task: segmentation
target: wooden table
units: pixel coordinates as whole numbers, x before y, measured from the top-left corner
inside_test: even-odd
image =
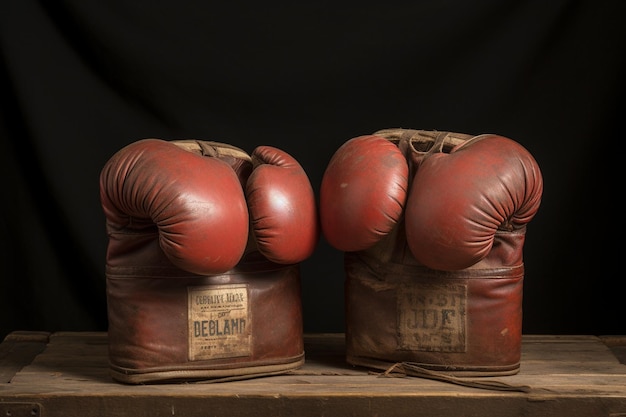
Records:
[[[496,416],[626,417],[626,336],[551,336],[527,335],[523,336],[521,369],[518,375],[495,378],[478,378],[482,381],[491,380],[530,387],[528,392],[481,389],[428,379],[411,377],[385,377],[377,373],[347,365],[344,360],[344,334],[313,334],[305,336],[306,364],[300,369],[284,375],[229,382],[130,386],[113,382],[108,373],[106,332],[12,332],[0,345],[0,417],[39,416],[263,416]]]

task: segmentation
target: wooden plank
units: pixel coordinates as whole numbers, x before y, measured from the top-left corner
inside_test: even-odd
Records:
[[[163,384],[130,386],[114,382],[108,374],[107,343],[106,334],[64,332],[51,334],[45,350],[13,376],[10,383],[0,383],[0,415],[71,415],[78,408],[83,416],[101,415],[134,416],[189,415],[288,416],[355,415],[422,416],[440,417],[454,415],[475,416],[496,415],[505,417],[527,415],[582,417],[597,416],[626,417],[626,366],[616,358],[608,344],[621,345],[616,342],[593,336],[527,336],[523,337],[521,370],[517,375],[495,378],[480,378],[481,381],[498,381],[531,387],[530,392],[506,392],[472,388],[428,379],[409,377],[381,377],[380,373],[348,365],[345,361],[345,343],[343,335],[333,334],[305,335],[306,362],[302,368],[283,375],[222,383]]]
[[[575,335],[571,336],[565,335],[553,336],[527,335],[523,336],[521,367],[524,375],[553,375],[557,374],[590,375],[598,374],[603,376],[622,372],[623,368],[617,365],[621,364],[611,350],[598,336]]]
[[[605,335],[600,337],[604,344],[608,346],[616,357],[622,364],[626,364],[626,335]]]
[[[40,353],[45,349],[49,336],[48,332],[16,331],[8,334],[0,345],[0,383],[8,383],[19,370],[30,363]]]

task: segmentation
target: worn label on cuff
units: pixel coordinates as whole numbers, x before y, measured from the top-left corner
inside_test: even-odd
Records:
[[[466,310],[467,286],[460,284],[438,284],[416,283],[412,285],[401,285],[397,293],[397,299],[398,319],[397,323],[398,337],[398,349],[403,350],[442,352],[466,352]]]
[[[221,285],[194,287],[188,287],[188,320],[189,361],[247,356],[251,355],[251,339],[252,319],[250,314],[248,285],[244,284],[238,285]]]

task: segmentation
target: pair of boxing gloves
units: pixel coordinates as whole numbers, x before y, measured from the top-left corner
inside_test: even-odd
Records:
[[[156,228],[160,247],[170,261],[183,270],[202,275],[222,273],[236,266],[252,247],[272,262],[283,264],[299,263],[309,257],[317,246],[320,230],[332,247],[345,252],[362,251],[375,245],[403,221],[408,247],[418,262],[432,269],[457,270],[470,267],[488,255],[497,233],[522,231],[538,210],[542,192],[542,177],[537,163],[528,151],[515,141],[498,135],[472,136],[420,131],[429,150],[419,150],[415,141],[402,139],[403,135],[415,136],[415,131],[398,129],[352,138],[339,147],[326,168],[320,188],[319,211],[309,178],[300,164],[285,151],[269,146],[259,146],[249,156],[236,147],[213,142],[146,139],[130,144],[116,153],[106,164],[101,173],[101,199],[110,236],[115,233],[117,243],[123,240],[123,235]]]

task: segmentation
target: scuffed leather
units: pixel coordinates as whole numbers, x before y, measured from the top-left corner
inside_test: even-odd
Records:
[[[151,235],[137,235],[134,239],[138,251],[130,258],[116,258],[116,262],[108,265],[106,271],[109,329],[109,357],[113,377],[121,382],[138,383],[184,380],[201,380],[229,376],[258,376],[268,372],[286,371],[302,365],[304,358],[300,277],[299,265],[279,265],[252,254],[249,261],[244,261],[235,268],[222,274],[201,276],[189,273],[173,266],[159,250],[157,241]],[[250,354],[246,356],[203,360],[188,360],[188,287],[217,286],[227,284],[247,284],[249,289],[250,321],[247,329],[252,337]],[[138,262],[139,254],[145,254],[145,263]]]
[[[106,257],[106,278],[110,372],[115,380],[129,384],[190,381],[222,381],[278,374],[302,366],[304,361],[300,275],[300,261],[310,255],[317,241],[319,231],[312,188],[301,166],[286,153],[272,147],[258,147],[252,158],[239,148],[223,143],[192,140],[166,141],[150,139],[134,143],[111,158],[101,173],[101,196],[109,239]],[[258,233],[276,237],[270,244],[260,245]],[[255,193],[250,202],[244,199],[244,192],[253,182]],[[288,222],[292,210],[301,216]],[[269,156],[259,159],[257,153]]]
[[[344,256],[347,360],[350,364],[385,370],[397,364],[408,364],[450,375],[467,376],[509,375],[519,372],[521,353],[523,282],[524,278],[523,250],[527,224],[536,212],[542,195],[542,180],[538,169],[531,157],[527,162],[528,175],[521,177],[518,192],[527,202],[515,200],[520,206],[519,219],[513,226],[506,222],[492,231],[492,242],[476,261],[465,268],[433,269],[418,261],[407,242],[407,212],[399,219],[395,227],[374,244],[362,250],[346,252]],[[411,179],[415,176],[424,160],[436,152],[448,153],[463,146],[475,137],[459,133],[422,131],[403,129],[386,129],[374,133],[395,144],[406,157]],[[472,175],[472,172],[457,172],[456,175]],[[437,191],[445,193],[445,186]]]
[[[524,238],[523,233],[499,237],[497,246],[504,250],[495,250],[485,259],[471,268],[458,271],[443,271],[430,269],[417,263],[408,250],[399,249],[393,257],[377,254],[375,250],[345,254],[345,268],[346,276],[345,289],[347,361],[352,364],[384,369],[398,362],[414,362],[425,368],[460,375],[499,375],[516,373],[519,369],[521,353],[522,305],[524,266],[521,262],[509,267],[504,261],[512,259],[509,247],[518,245]],[[420,348],[417,342],[410,348],[403,347],[399,333],[400,319],[399,297],[408,290],[418,294],[426,290],[432,291],[434,285],[438,293],[447,292],[453,294],[460,288],[466,288],[466,297],[464,302],[465,326],[457,351],[447,352],[443,343],[441,350]],[[519,258],[520,254],[518,250],[513,258]],[[444,331],[438,330],[439,335],[445,335]],[[402,263],[395,262],[400,258],[404,259]]]

